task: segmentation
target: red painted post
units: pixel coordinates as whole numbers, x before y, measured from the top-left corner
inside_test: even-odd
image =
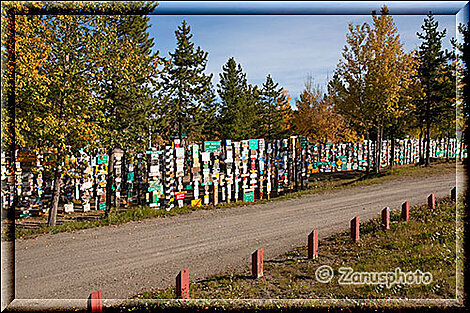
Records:
[[[360,237],[359,218],[357,216],[351,220],[351,239],[356,243],[359,241]]]
[[[313,230],[308,236],[308,259],[318,258],[318,232],[317,230]]]
[[[263,249],[261,248],[252,253],[252,274],[254,278],[259,278],[263,276]]]
[[[390,211],[388,207],[387,207],[383,209],[381,213],[382,213],[382,227],[385,231],[386,230],[390,229]]]
[[[409,220],[409,202],[407,201],[405,201],[402,205],[401,217],[403,221],[408,222]]]
[[[94,312],[101,313],[102,311],[103,303],[102,294],[102,290],[100,290],[91,293],[88,299],[87,308],[87,312]]]
[[[435,208],[435,195],[433,193],[428,196],[428,209],[431,210]]]
[[[189,270],[187,269],[183,269],[185,270],[180,271],[176,278],[176,294],[179,299],[189,299]]]
[[[453,187],[451,190],[451,200],[454,202],[456,202],[457,198],[457,192],[456,187]]]

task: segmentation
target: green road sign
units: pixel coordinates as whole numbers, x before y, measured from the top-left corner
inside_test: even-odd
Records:
[[[162,191],[162,186],[160,185],[158,186],[148,187],[148,191],[150,192],[155,191]]]
[[[221,150],[221,142],[219,141],[205,141],[204,144],[204,151],[206,152],[210,152],[219,153]]]
[[[163,151],[161,150],[154,150],[156,151],[152,150],[148,150],[147,152],[146,150],[146,154],[156,154],[158,155],[163,153]]]
[[[254,192],[252,191],[253,192],[248,192],[244,193],[244,201],[247,202],[254,202]]]
[[[134,181],[134,172],[129,172],[127,175],[127,181],[131,182]]]
[[[250,151],[252,149],[258,149],[258,140],[256,139],[250,139],[249,142],[249,147]]]
[[[99,203],[99,210],[106,210],[106,203]]]
[[[108,164],[109,157],[107,156],[109,155],[99,155],[97,156],[98,158],[98,164]]]

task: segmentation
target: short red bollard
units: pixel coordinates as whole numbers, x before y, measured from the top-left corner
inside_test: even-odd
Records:
[[[359,217],[356,217],[351,220],[351,238],[354,242],[358,242],[360,237],[359,221]]]
[[[402,204],[401,218],[403,221],[408,222],[409,220],[409,203],[410,202],[406,201]]]
[[[428,209],[431,210],[435,209],[435,195],[433,193],[428,196]]]
[[[100,290],[91,293],[88,299],[87,308],[87,312],[94,312],[101,313],[102,311],[103,303],[102,294],[102,290]]]
[[[456,187],[453,187],[451,190],[451,200],[454,202],[456,202],[457,198],[457,192]]]
[[[189,299],[189,270],[187,269],[183,269],[185,270],[180,271],[176,278],[176,294],[179,299]]]
[[[385,231],[386,230],[390,229],[390,211],[388,207],[387,207],[383,209],[381,213],[382,217],[382,227]]]
[[[263,276],[263,249],[259,249],[252,253],[252,274],[254,278],[259,278]]]
[[[316,230],[314,230],[309,234],[308,239],[308,259],[318,258],[318,231]]]

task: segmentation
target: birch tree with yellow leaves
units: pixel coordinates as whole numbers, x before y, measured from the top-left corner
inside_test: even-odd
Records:
[[[373,23],[368,38],[367,46],[370,53],[370,57],[367,61],[367,69],[365,94],[366,94],[368,110],[376,130],[377,139],[376,160],[376,172],[378,173],[380,168],[381,158],[380,148],[382,144],[384,129],[389,128],[397,124],[401,117],[407,114],[415,108],[412,99],[409,93],[414,78],[417,72],[417,63],[412,54],[404,51],[397,29],[390,15],[386,6],[381,9],[381,15],[372,14]]]
[[[375,135],[376,143],[376,161],[375,171],[380,172],[380,150],[385,129],[389,128],[397,123],[405,115],[413,109],[413,103],[410,92],[417,69],[417,63],[413,57],[412,52],[406,53],[403,48],[397,29],[385,5],[379,15],[372,13],[372,25],[365,24],[353,26],[349,24],[349,32],[347,36],[347,44],[344,49],[343,56],[333,77],[329,84],[329,92],[339,111],[359,133],[364,133],[368,139],[371,133]]]
[[[49,149],[54,151],[55,161],[51,168],[53,184],[53,196],[49,216],[48,225],[55,225],[61,187],[61,178],[68,173],[71,164],[70,159],[75,151],[85,147],[91,149],[104,141],[114,133],[109,130],[117,124],[109,126],[109,116],[106,111],[113,104],[109,97],[102,96],[103,83],[113,79],[106,70],[112,64],[119,70],[112,74],[126,77],[129,81],[132,74],[128,69],[136,64],[127,64],[128,59],[114,57],[111,53],[118,28],[105,13],[114,14],[133,12],[133,5],[116,3],[68,2],[36,2],[34,3],[9,3],[9,10],[2,11],[2,15],[6,15],[9,21],[13,21],[11,29],[16,42],[4,44],[7,48],[7,62],[13,66],[7,68],[7,77],[12,77],[6,90],[14,90],[14,108],[9,121],[13,126],[15,136],[10,136],[17,146],[40,150]],[[139,50],[130,48],[125,52],[138,54]],[[125,123],[129,121],[116,121],[116,123]],[[149,81],[140,83],[145,85]]]

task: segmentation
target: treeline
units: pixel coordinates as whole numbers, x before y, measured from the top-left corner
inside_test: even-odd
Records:
[[[417,51],[405,52],[392,18],[384,6],[380,14],[372,13],[372,24],[350,25],[342,57],[325,91],[309,77],[293,111],[290,104],[290,95],[268,74],[262,86],[250,85],[240,64],[232,57],[223,65],[218,85],[212,86],[212,76],[205,73],[208,53],[193,44],[190,26],[184,20],[175,32],[177,46],[168,59],[162,58],[154,47],[154,39],[149,36],[149,18],[145,14],[155,10],[156,2],[79,4],[49,2],[28,4],[9,4],[19,10],[61,8],[65,10],[121,10],[140,15],[16,15],[15,22],[15,120],[5,111],[2,127],[4,138],[10,138],[8,123],[14,124],[17,145],[34,148],[42,147],[63,149],[67,146],[80,148],[95,145],[102,147],[141,151],[146,147],[172,139],[186,137],[191,141],[222,139],[240,140],[247,138],[281,139],[293,134],[307,136],[318,142],[350,142],[361,139],[402,138],[407,135],[424,138],[451,136],[455,132],[456,88],[456,59],[454,53],[443,50],[442,43],[446,30],[440,31],[432,15],[427,17],[418,36],[422,43]],[[10,58],[7,49],[2,51],[6,60]],[[424,159],[428,162],[430,150],[425,147],[427,152]],[[8,41],[4,40],[4,47],[8,47]]]
[[[329,96],[337,111],[346,118],[349,126],[357,133],[380,142],[385,136],[391,139],[401,138],[407,134],[424,139],[423,159],[425,164],[429,164],[429,144],[431,137],[455,136],[456,110],[456,83],[457,67],[455,53],[442,49],[442,42],[447,30],[439,31],[437,22],[431,14],[425,18],[421,33],[416,33],[421,42],[417,51],[405,52],[392,18],[384,6],[380,15],[372,14],[372,24],[350,25],[347,37],[347,45],[344,49],[343,56],[333,77],[328,86]]]
[[[18,148],[52,149],[57,152],[57,165],[49,169],[57,183],[68,171],[70,152],[84,149],[90,152],[100,149],[108,153],[118,148],[135,155],[171,139],[185,137],[187,142],[205,140],[228,139],[238,140],[250,138],[281,139],[293,134],[307,136],[317,142],[350,142],[362,139],[377,140],[379,145],[383,138],[398,139],[409,135],[422,139],[422,158],[426,165],[429,161],[430,137],[454,136],[455,126],[457,60],[454,53],[442,50],[444,34],[431,14],[426,18],[418,37],[422,41],[417,51],[405,52],[392,18],[384,6],[380,14],[372,13],[372,24],[350,25],[342,57],[325,93],[309,77],[293,111],[288,93],[269,74],[261,86],[250,85],[240,64],[232,57],[223,65],[218,85],[212,86],[212,76],[205,73],[209,53],[193,44],[191,28],[184,20],[175,32],[177,44],[169,58],[160,57],[149,34],[150,23],[147,15],[156,8],[157,2],[11,2],[2,7],[2,15],[8,23],[2,23],[2,57],[6,66],[1,69],[4,78],[2,104],[2,147],[13,151]],[[60,190],[54,192],[54,202],[58,202]]]

